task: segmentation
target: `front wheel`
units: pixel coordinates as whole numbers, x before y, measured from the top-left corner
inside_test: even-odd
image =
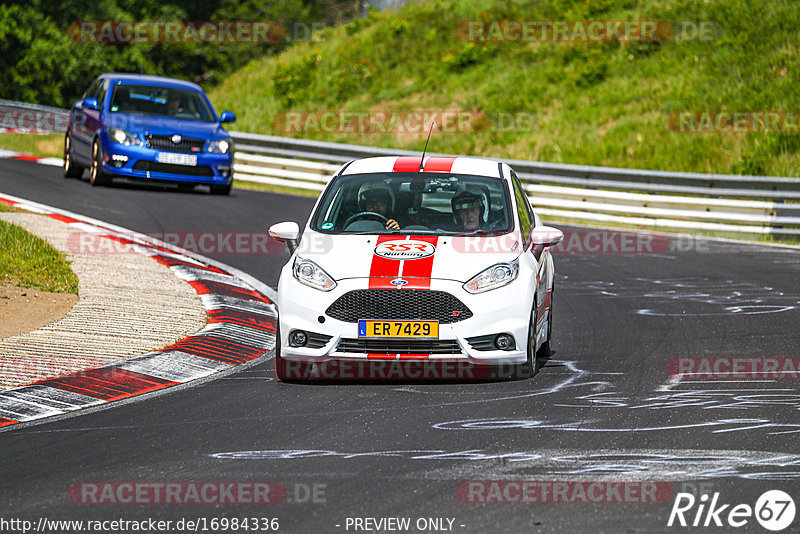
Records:
[[[552,287],[550,295],[550,305],[548,313],[547,326],[547,336],[545,341],[536,353],[537,358],[544,360],[547,360],[552,354],[551,339],[552,341],[552,329],[553,321],[552,306],[554,291]]]
[[[92,186],[104,186],[109,184],[110,180],[107,174],[102,170],[102,153],[99,140],[95,139],[92,150],[92,164],[90,172],[90,182]]]
[[[275,359],[274,370],[276,378],[281,381],[288,381],[288,376],[286,368],[286,361],[281,356],[281,338],[279,326],[276,330],[275,355]]]
[[[212,184],[210,187],[210,191],[212,195],[229,195],[232,187],[232,182],[226,185],[222,185]]]
[[[529,378],[535,375],[539,370],[543,364],[538,357],[538,353],[536,353],[536,340],[537,308],[536,300],[534,300],[533,307],[530,317],[527,344],[527,359],[525,363],[516,366],[514,376],[516,378]]]
[[[82,176],[84,168],[75,164],[72,157],[71,144],[71,137],[69,133],[65,134],[63,164],[63,173],[65,178],[79,178]]]

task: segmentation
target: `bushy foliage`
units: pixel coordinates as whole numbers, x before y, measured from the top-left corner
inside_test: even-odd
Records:
[[[310,34],[309,28],[346,20],[353,16],[354,4],[351,0],[285,0],[266,2],[258,0],[182,0],[178,1],[136,0],[108,0],[92,3],[8,0],[0,5],[0,72],[5,73],[4,82],[0,87],[0,98],[67,107],[80,96],[94,77],[103,72],[127,72],[180,77],[211,88],[255,58],[276,53],[286,48],[295,39]],[[117,44],[82,42],[70,33],[70,26],[81,21],[277,21],[287,29],[287,38],[277,43],[135,43]]]

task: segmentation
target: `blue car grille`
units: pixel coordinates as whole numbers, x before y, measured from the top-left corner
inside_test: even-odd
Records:
[[[146,135],[147,148],[175,152],[198,153],[202,151],[206,141],[202,139],[184,138],[178,143],[173,143],[171,135]]]
[[[133,167],[134,170],[155,172],[173,174],[210,177],[214,175],[212,169],[208,166],[193,166],[170,164],[139,160]]]

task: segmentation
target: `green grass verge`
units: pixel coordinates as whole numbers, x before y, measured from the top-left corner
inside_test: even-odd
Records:
[[[4,244],[0,249],[0,284],[40,289],[45,291],[78,294],[78,277],[72,270],[64,254],[58,251],[42,239],[29,233],[18,226],[0,220],[0,242]]]
[[[63,153],[64,134],[60,133],[56,134],[46,134],[42,135],[10,133],[0,133],[0,147],[18,152],[44,157],[62,157]]]
[[[15,207],[2,203],[0,203],[0,212],[23,212],[24,210],[19,209]]]
[[[538,2],[507,0],[433,0],[410,3],[396,11],[373,12],[366,18],[320,32],[314,40],[296,44],[279,55],[255,59],[209,94],[218,109],[230,109],[237,114],[236,130],[282,136],[280,113],[325,111],[406,111],[443,110],[480,112],[493,120],[475,123],[470,131],[433,134],[429,151],[565,163],[694,172],[797,176],[800,168],[800,134],[678,133],[670,129],[676,111],[797,111],[800,80],[800,4],[792,2],[661,0],[542,0]],[[462,37],[465,21],[531,20],[632,20],[669,21],[676,32],[656,42],[614,40],[605,42],[534,42],[478,43]],[[310,128],[290,135],[321,140],[421,150],[426,132],[371,134]],[[510,128],[497,127],[500,114],[518,114],[526,119]],[[712,29],[707,40],[693,38],[690,30],[703,23]]]
[[[317,191],[299,188],[295,188],[284,186],[268,184],[264,184],[239,180],[234,180],[233,185],[234,188],[247,190],[260,191],[306,197],[317,198],[321,192]]]

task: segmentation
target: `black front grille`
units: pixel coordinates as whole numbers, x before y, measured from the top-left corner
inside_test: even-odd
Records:
[[[385,339],[364,339],[342,338],[337,347],[337,352],[352,353],[405,354],[461,354],[461,350],[456,340]]]
[[[447,292],[439,291],[404,289],[371,289],[350,291],[339,298],[326,310],[326,314],[335,319],[346,322],[356,322],[361,319],[404,320],[435,320],[443,324],[458,322],[472,317],[472,312],[458,299]]]
[[[157,172],[164,173],[197,176],[204,176],[209,177],[213,176],[213,172],[210,166],[197,166],[181,165],[139,160],[133,167],[134,170]]]
[[[179,143],[173,143],[171,135],[146,135],[146,143],[149,148],[174,152],[179,152],[196,153],[201,152],[206,141],[202,139],[182,138]]]

